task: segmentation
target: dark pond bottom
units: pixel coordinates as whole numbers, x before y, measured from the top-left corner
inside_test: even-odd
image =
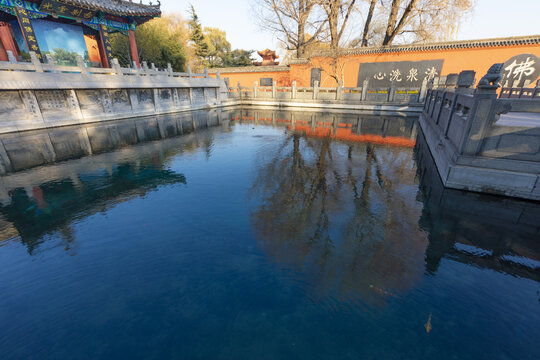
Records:
[[[418,137],[414,118],[256,111],[243,109],[217,113],[184,114],[175,118],[104,124],[0,137],[0,219],[0,359],[521,359],[540,359],[540,204],[442,189],[420,132]]]

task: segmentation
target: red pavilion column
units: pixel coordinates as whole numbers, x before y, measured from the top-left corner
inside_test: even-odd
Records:
[[[135,34],[133,30],[128,30],[129,32],[129,39],[131,52],[132,60],[135,61],[136,64],[138,68],[140,68],[140,64],[137,47],[136,43]]]
[[[18,53],[14,40],[12,36],[10,24],[5,22],[0,22],[0,39],[6,51],[12,51],[13,55],[17,59],[19,54]]]
[[[105,48],[104,38],[103,37],[102,30],[100,30],[99,33],[98,46],[101,59],[101,64],[102,68],[109,68],[110,66]]]
[[[9,60],[8,55],[1,41],[0,42],[0,61],[7,61]]]

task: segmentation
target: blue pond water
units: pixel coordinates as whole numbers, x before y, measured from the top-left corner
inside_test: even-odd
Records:
[[[161,132],[161,140],[143,141],[118,125],[99,125],[87,130],[95,155],[85,156],[72,146],[63,147],[54,139],[73,139],[80,129],[48,134],[57,160],[66,158],[66,147],[78,158],[52,163],[40,143],[43,133],[1,139],[13,170],[0,178],[0,359],[520,359],[540,359],[540,204],[442,189],[420,133],[415,149],[408,144],[416,138],[415,119],[395,118],[361,117],[357,115],[331,116],[338,128],[367,137],[313,136],[278,125],[291,119],[290,112],[251,116],[241,109],[221,114],[221,125],[177,137]],[[121,148],[95,149],[105,143],[90,134],[125,134],[112,138]],[[24,144],[35,151],[23,156],[14,144]],[[297,112],[296,119],[313,116]]]

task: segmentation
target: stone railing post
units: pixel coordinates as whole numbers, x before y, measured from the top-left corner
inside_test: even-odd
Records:
[[[318,99],[319,91],[319,81],[314,81],[313,92],[313,99]]]
[[[395,99],[396,86],[395,82],[392,82],[390,87],[388,91],[388,95],[387,100],[389,102],[393,102]]]
[[[154,63],[151,63],[151,67],[150,67],[152,74],[150,75],[156,75],[154,72],[158,71],[157,70]]]
[[[43,68],[41,63],[39,59],[37,57],[36,53],[32,51],[29,52],[31,60],[36,72],[43,72]]]
[[[238,97],[241,99],[242,97],[242,90],[241,83],[242,82],[238,81],[237,86]]]
[[[256,81],[254,82],[253,93],[253,97],[256,98],[258,97],[258,82]]]
[[[438,88],[441,89],[446,89],[446,84],[447,76],[441,76],[439,77]]]
[[[277,83],[278,82],[274,81],[272,83],[272,97],[274,100],[277,96]]]
[[[339,80],[336,89],[336,100],[341,100],[343,96],[343,84],[341,80]]]
[[[77,65],[82,75],[87,73],[87,69],[83,59],[82,56],[78,55],[77,54],[76,60],[77,58]]]
[[[17,60],[12,51],[8,50],[7,49],[8,61],[12,63],[16,63],[17,61]]]
[[[168,75],[169,77],[173,77],[173,71],[172,67],[170,63],[167,63],[167,69]]]
[[[456,88],[455,93],[458,94],[472,94],[473,90],[473,86],[475,81],[475,75],[476,75],[475,71],[471,70],[465,70],[467,71],[462,71],[458,76],[456,83]]]
[[[361,95],[361,101],[365,101],[367,98],[367,93],[369,84],[369,80],[367,79],[366,78],[363,82],[362,86]]]
[[[192,78],[192,73],[191,68],[188,64],[187,68],[188,78]]]
[[[427,84],[428,86],[427,78],[424,78],[422,82],[418,96],[418,101],[419,103],[424,102],[426,93],[427,91]]]
[[[121,75],[123,74],[122,69],[117,58],[113,58],[112,61],[112,67],[116,75]]]
[[[503,64],[494,64],[483,79],[479,82],[474,95],[474,102],[471,108],[467,121],[463,137],[459,147],[460,154],[469,155],[476,155],[480,150],[484,141],[487,130],[494,120],[496,115],[495,108],[497,100],[497,90],[500,86],[498,80],[490,78],[499,75]]]
[[[132,68],[138,70],[139,68],[139,66],[138,66],[136,61],[132,61]]]
[[[208,78],[209,77],[208,72],[207,66],[206,68],[205,66],[204,70],[203,74],[204,72],[204,78]]]
[[[50,53],[45,55],[47,62],[48,66],[49,64],[49,69],[54,73],[58,73],[59,71],[59,70],[55,68],[55,61]]]
[[[431,81],[432,89],[437,90],[439,82],[439,77],[434,77]]]
[[[146,61],[143,61],[142,64],[143,71],[147,77],[149,74],[149,70],[148,65]]]
[[[296,99],[297,95],[297,85],[296,81],[294,81],[292,82],[291,99]]]

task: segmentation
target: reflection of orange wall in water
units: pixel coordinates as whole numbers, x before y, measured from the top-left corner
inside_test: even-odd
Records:
[[[96,62],[100,63],[101,59],[100,55],[97,41],[94,35],[84,35],[84,38],[88,52],[90,62]]]
[[[353,134],[351,130],[351,123],[345,128],[340,128],[336,129],[336,133],[334,135],[331,128],[320,127],[316,127],[314,132],[310,126],[300,125],[297,123],[294,130],[304,132],[309,136],[320,137],[329,137],[337,140],[357,142],[363,142],[379,144],[409,147],[414,147],[416,141],[406,138],[394,137],[390,136],[382,137],[384,136],[368,134],[364,135]],[[343,126],[348,124],[339,124]]]
[[[536,43],[518,45],[473,47],[468,48],[466,42],[461,49],[441,49],[433,50],[393,52],[351,55],[343,56],[338,59],[339,68],[343,70],[345,87],[357,87],[359,66],[361,63],[406,61],[416,61],[444,59],[441,75],[447,75],[451,73],[458,73],[464,70],[475,70],[477,81],[484,75],[492,64],[503,62],[516,55],[526,53],[530,53],[540,57],[540,44]],[[290,65],[290,72],[284,72],[248,73],[229,73],[222,71],[220,76],[229,78],[231,86],[236,86],[239,80],[244,87],[252,87],[254,82],[263,77],[271,77],[278,82],[277,86],[291,86],[293,81],[297,81],[297,86],[302,87],[310,86],[311,68],[322,68],[320,87],[336,87],[336,82],[329,74],[333,74],[332,67],[333,58],[327,57],[312,57],[307,64],[296,64]],[[493,39],[492,44],[505,41],[501,39]]]
[[[352,134],[352,124],[340,123],[334,135],[331,122],[317,122],[315,130],[312,131],[311,121],[301,121],[299,120],[295,122],[295,131],[305,132],[307,136],[322,137],[329,137],[336,140],[359,142],[363,142],[379,144],[406,147],[415,147],[415,141],[408,138],[404,138],[391,136],[383,136],[371,134]],[[290,119],[282,119],[278,118],[275,123],[290,124]],[[272,118],[260,118],[259,121],[270,123],[272,122]],[[243,116],[242,119],[252,121],[256,119],[253,117]],[[231,120],[240,120],[240,117],[236,116],[237,117],[231,117]],[[291,131],[291,125],[287,128]]]

